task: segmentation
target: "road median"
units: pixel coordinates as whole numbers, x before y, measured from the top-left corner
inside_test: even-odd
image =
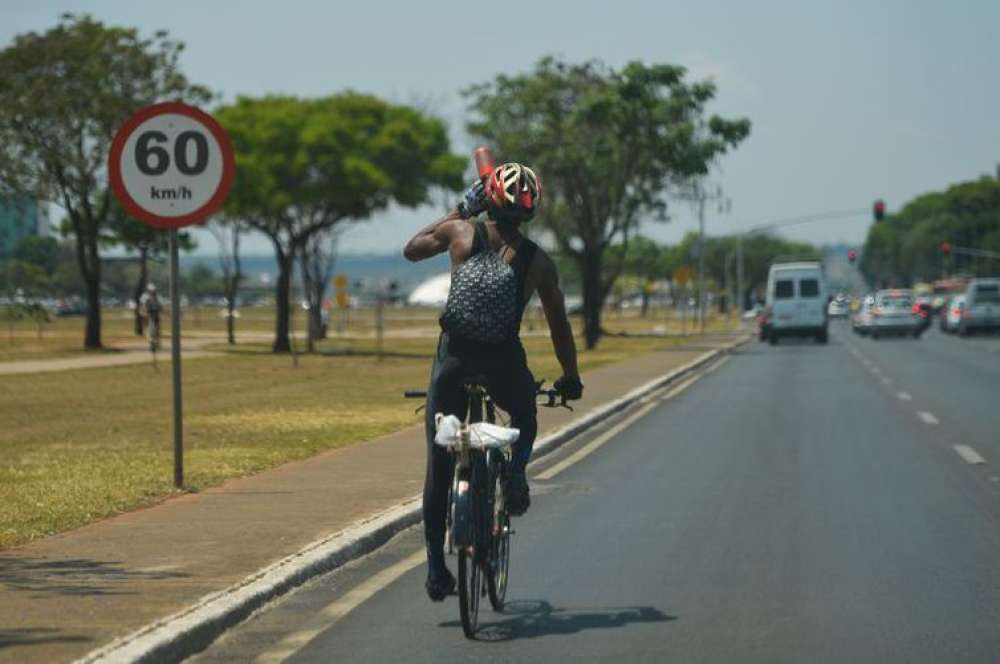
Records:
[[[51,639],[12,645],[0,657],[17,661],[64,661],[81,656],[86,661],[172,661],[197,650],[270,599],[377,546],[418,519],[424,449],[420,428],[413,427],[369,442],[334,451],[153,507],[124,515],[0,554],[8,574],[0,616],[14,630],[28,634],[44,629]],[[588,399],[581,403],[579,414],[545,412],[541,425],[545,434],[537,446],[539,457],[655,389],[709,361],[738,339],[718,336],[696,348],[675,347],[587,372]]]

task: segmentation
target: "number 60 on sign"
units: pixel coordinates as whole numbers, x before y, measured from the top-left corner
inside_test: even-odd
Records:
[[[163,229],[174,229],[203,221],[222,205],[232,184],[235,171],[232,147],[226,134],[212,117],[196,108],[177,102],[167,102],[147,107],[134,114],[119,130],[112,144],[109,157],[109,175],[114,192],[130,214],[149,225]]]

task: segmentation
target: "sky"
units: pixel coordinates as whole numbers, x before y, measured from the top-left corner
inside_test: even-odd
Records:
[[[1000,20],[1000,2],[993,0],[926,1],[922,0],[756,2],[586,1],[511,3],[344,1],[175,1],[171,2],[0,0],[0,49],[21,32],[51,28],[63,12],[89,13],[105,23],[137,27],[144,36],[162,28],[187,45],[181,64],[187,77],[218,92],[222,101],[274,93],[311,97],[352,89],[431,109],[449,123],[454,151],[471,153],[476,144],[462,131],[467,114],[459,90],[502,73],[527,73],[542,56],[551,54],[573,62],[597,58],[616,68],[632,60],[685,65],[691,78],[714,78],[719,91],[709,110],[725,117],[748,117],[753,125],[749,139],[719,160],[712,177],[732,202],[727,214],[712,210],[706,220],[708,234],[721,234],[745,229],[771,220],[834,210],[869,208],[877,197],[885,200],[890,212],[916,195],[996,171],[1000,162],[1000,42],[994,35]],[[398,252],[409,236],[440,213],[440,206],[413,210],[391,209],[347,230],[341,241],[341,252]],[[818,243],[863,241],[871,217],[863,215],[786,230],[784,236]],[[643,222],[641,233],[671,243],[698,226],[690,207],[671,201],[669,223]],[[208,233],[199,236],[199,253],[214,252]],[[269,244],[257,237],[246,251],[270,252]]]

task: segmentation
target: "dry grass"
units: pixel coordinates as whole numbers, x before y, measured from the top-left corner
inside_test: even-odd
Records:
[[[81,371],[5,376],[0,383],[0,548],[8,547],[154,502],[173,494],[170,422],[170,371],[143,364]],[[268,343],[242,344],[226,356],[193,360],[184,364],[186,482],[193,491],[344,445],[365,441],[418,422],[411,405],[401,400],[402,389],[425,386],[436,338],[393,339],[385,344],[390,353],[381,361],[376,360],[374,338],[359,337],[325,340],[319,349],[330,354],[300,356],[297,369],[289,356],[271,356]],[[580,363],[583,371],[682,342],[678,337],[606,337],[594,351],[581,352]],[[552,381],[560,372],[546,336],[527,336],[525,340],[533,372]],[[629,327],[640,329],[642,324],[630,320]]]

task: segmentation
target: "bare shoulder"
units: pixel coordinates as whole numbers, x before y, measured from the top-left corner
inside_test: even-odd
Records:
[[[538,247],[532,260],[529,269],[532,279],[536,286],[541,289],[557,287],[559,282],[557,269],[555,263],[546,251],[540,247]]]
[[[443,237],[453,241],[459,240],[467,234],[472,235],[471,226],[467,221],[460,219],[451,219],[439,225],[436,232]]]

